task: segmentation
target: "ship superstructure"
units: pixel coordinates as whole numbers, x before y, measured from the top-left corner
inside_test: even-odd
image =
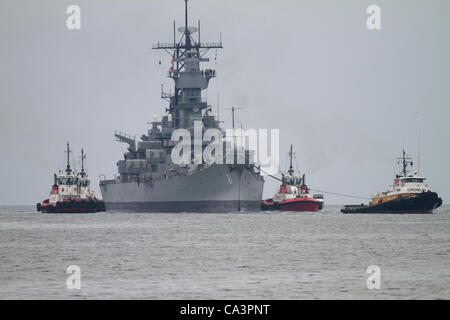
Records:
[[[173,163],[171,154],[176,142],[172,140],[172,134],[175,129],[186,129],[191,135],[193,145],[198,141],[194,141],[195,135],[194,128],[200,124],[202,133],[209,129],[220,129],[223,135],[225,131],[220,128],[217,116],[212,114],[212,108],[201,93],[208,88],[209,81],[217,75],[214,69],[200,69],[200,63],[209,62],[205,55],[211,49],[222,49],[222,42],[210,43],[202,42],[200,38],[200,21],[197,27],[188,26],[187,0],[185,0],[185,25],[177,30],[182,33],[181,40],[176,41],[175,22],[173,43],[157,43],[152,49],[167,51],[171,57],[171,66],[167,74],[174,82],[174,89],[172,93],[161,92],[161,98],[167,101],[169,105],[164,116],[160,118],[155,115],[147,134],[142,135],[137,143],[135,137],[119,132],[114,133],[117,140],[126,143],[128,147],[123,159],[117,162],[119,176],[114,179],[100,181],[100,188],[108,209],[114,209],[132,211],[158,211],[163,212],[186,211],[218,211],[259,210],[264,180],[250,162],[251,153],[246,149],[245,153],[246,164],[209,164],[195,162],[194,147],[191,149],[193,161],[182,165]],[[208,143],[200,141],[201,152]],[[229,145],[223,144],[225,150]],[[196,32],[198,37],[193,39]]]

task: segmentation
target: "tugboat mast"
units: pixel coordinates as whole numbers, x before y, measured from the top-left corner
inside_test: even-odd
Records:
[[[65,151],[67,154],[67,163],[66,172],[67,174],[71,174],[72,171],[70,165],[70,153],[73,151],[71,151],[69,146],[69,142],[67,142],[67,151]]]
[[[86,154],[85,156],[84,151],[82,148],[81,153],[81,164],[82,166],[80,174],[83,178],[85,176],[84,165],[84,159],[86,159]]]
[[[296,153],[293,153],[293,145],[291,144],[289,153],[288,154],[290,158],[290,166],[288,172],[291,176],[294,172],[292,162],[293,158],[293,155]]]
[[[397,159],[402,161],[402,171],[401,176],[402,174],[404,178],[405,177],[407,176],[407,166],[409,165],[413,166],[413,162],[407,160],[411,160],[411,158],[406,156],[406,153],[404,149],[403,148],[402,154],[402,158],[397,158]]]

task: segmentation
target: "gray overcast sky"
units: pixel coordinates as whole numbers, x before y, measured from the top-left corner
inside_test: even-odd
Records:
[[[420,134],[421,138],[421,172],[447,204],[450,200],[450,17],[450,1],[382,0],[316,0],[312,1],[288,0],[189,0],[191,25],[201,18],[202,40],[217,41],[221,32],[225,50],[210,53],[211,62],[207,66],[217,69],[218,77],[212,80],[208,92],[209,102],[215,106],[218,90],[221,106],[241,106],[236,120],[246,128],[280,128],[282,167],[286,166],[288,146],[293,143],[299,168],[306,172],[308,185],[312,188],[369,197],[373,192],[386,190],[393,178],[396,158],[404,146],[416,160]],[[87,151],[89,173],[97,187],[99,173],[111,177],[116,173],[116,164],[126,146],[114,140],[115,128],[140,137],[148,128],[147,122],[154,114],[162,115],[167,104],[159,98],[161,82],[168,89],[173,85],[166,75],[171,60],[165,53],[150,50],[153,43],[172,40],[172,22],[175,18],[179,27],[183,22],[183,0],[177,0],[43,0],[39,1],[3,0],[0,4],[0,174],[0,204],[33,204],[44,199],[49,193],[53,172],[64,164],[65,142],[70,141],[77,157],[82,147]],[[82,30],[71,31],[66,28],[66,9],[71,3],[81,6]],[[380,5],[382,31],[369,31],[366,27],[366,8],[372,4]],[[355,200],[326,195],[327,203],[339,204],[359,202]],[[271,196],[277,187],[276,182],[266,178],[264,196]],[[231,116],[222,109],[220,115],[229,128]]]

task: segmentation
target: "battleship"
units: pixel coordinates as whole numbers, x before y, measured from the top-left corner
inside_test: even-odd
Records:
[[[139,142],[130,135],[116,131],[115,136],[117,140],[128,145],[127,150],[124,154],[124,159],[117,162],[118,174],[114,179],[101,179],[100,188],[107,209],[136,212],[213,212],[260,211],[264,179],[251,160],[253,152],[244,148],[245,162],[201,164],[194,162],[180,165],[173,162],[171,154],[177,143],[171,139],[175,129],[185,129],[194,134],[195,121],[202,123],[202,132],[212,128],[217,129],[224,135],[226,131],[220,128],[217,114],[212,114],[212,108],[201,93],[208,88],[209,81],[217,75],[214,69],[200,69],[200,63],[210,61],[205,55],[211,49],[223,49],[222,41],[213,43],[201,42],[200,35],[200,20],[197,27],[188,26],[188,6],[185,0],[185,25],[177,30],[183,35],[177,41],[175,21],[173,27],[174,35],[172,43],[158,43],[151,49],[164,50],[171,55],[171,65],[167,76],[174,80],[174,91],[167,93],[161,90],[161,96],[169,105],[163,117],[154,116],[147,134],[142,135]],[[224,149],[230,148],[229,141],[221,144]],[[207,145],[202,142],[202,151]],[[238,149],[233,143],[233,151]],[[191,135],[193,141],[195,135]]]

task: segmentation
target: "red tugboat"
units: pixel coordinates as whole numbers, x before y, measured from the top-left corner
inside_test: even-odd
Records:
[[[92,213],[102,211],[106,211],[104,201],[97,198],[94,192],[90,190],[90,181],[84,169],[84,161],[85,157],[83,150],[81,158],[82,162],[82,168],[80,172],[75,172],[71,170],[69,156],[70,152],[69,143],[67,143],[67,166],[64,173],[61,169],[58,174],[54,174],[54,183],[51,190],[49,199],[44,200],[42,203],[37,203],[37,211],[44,213]]]
[[[300,176],[299,172],[295,173],[292,166],[292,159],[293,155],[292,144],[289,152],[290,160],[290,167],[287,174],[282,174],[282,183],[279,190],[272,199],[267,199],[262,202],[262,210],[298,211],[310,211],[314,212],[322,209],[323,203],[323,196],[321,195],[310,196],[308,187],[305,182],[305,175]]]

